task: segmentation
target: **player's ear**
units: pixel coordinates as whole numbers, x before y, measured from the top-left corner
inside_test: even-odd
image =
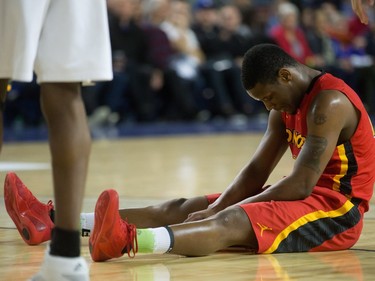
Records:
[[[281,68],[278,72],[279,79],[280,79],[284,82],[288,82],[292,80],[292,75],[290,71],[286,68]]]

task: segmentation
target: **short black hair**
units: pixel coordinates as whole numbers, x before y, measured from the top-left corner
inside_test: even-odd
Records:
[[[265,43],[256,45],[249,49],[245,54],[243,59],[241,77],[243,86],[247,90],[253,89],[257,83],[266,84],[272,84],[276,82],[277,75],[279,70],[283,67],[293,66],[297,66],[299,63],[282,49],[278,46],[274,44]]]

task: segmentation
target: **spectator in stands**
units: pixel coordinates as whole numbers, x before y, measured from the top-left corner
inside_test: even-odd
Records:
[[[201,49],[195,34],[191,28],[191,8],[189,3],[183,0],[172,0],[168,15],[165,21],[160,26],[167,35],[176,53],[176,56],[173,62],[178,73],[181,77],[192,80],[197,78],[199,66],[204,60],[204,55]]]
[[[269,36],[268,27],[269,29],[269,19],[272,13],[272,7],[269,3],[273,0],[265,0],[261,1],[260,0],[256,1],[252,1],[250,7],[246,9],[247,18],[243,22],[249,26],[251,31],[252,35],[250,46],[253,46],[257,44],[265,43],[269,43],[273,44],[277,43]],[[239,7],[242,9],[244,7]]]
[[[139,25],[139,18],[140,0],[108,0],[109,23],[113,60],[114,74],[113,81],[97,85],[99,91],[97,105],[104,105],[110,109],[109,113],[114,112],[119,115],[120,120],[128,118],[134,119],[137,122],[148,122],[157,120],[159,116],[159,97],[154,94],[155,87],[159,87],[161,83],[151,83],[158,79],[159,73],[157,68],[153,66],[152,62],[149,56],[149,49],[148,40],[145,34]],[[100,114],[100,106],[97,111],[92,114],[89,120],[92,122],[102,122]],[[109,115],[103,114],[102,118],[107,118]]]
[[[299,9],[293,4],[288,2],[284,2],[279,4],[277,8],[277,13],[279,21],[279,24],[275,25],[270,31],[270,35],[281,48],[282,48],[289,54],[300,62],[312,66],[315,64],[313,54],[303,33],[299,22],[300,18]]]
[[[192,95],[198,99],[202,89],[202,84],[201,75],[199,74],[200,66],[204,61],[204,55],[202,51],[197,38],[191,27],[192,14],[191,11],[191,6],[189,2],[182,0],[171,0],[170,5],[170,9],[166,19],[160,24],[160,28],[166,33],[169,40],[175,53],[174,57],[170,60],[171,67],[176,71],[179,76],[189,83]]]
[[[328,68],[328,71],[346,81],[350,86],[356,90],[370,113],[373,109],[375,89],[374,76],[374,68],[373,59],[369,46],[369,27],[361,23],[358,17],[352,13],[345,13],[336,6],[331,3],[322,3],[321,10],[326,22],[325,27],[326,32],[331,38],[333,43],[335,54],[335,67]]]
[[[240,78],[240,66],[242,57],[248,44],[251,32],[249,28],[242,25],[241,19],[241,15],[237,7],[233,5],[225,5],[218,8],[212,0],[197,0],[194,5],[194,22],[193,29],[196,34],[203,51],[206,57],[206,61],[202,66],[202,72],[206,80],[206,85],[213,93],[212,101],[213,113],[220,116],[229,117],[235,116],[237,113],[251,115],[254,111],[254,103],[247,96],[242,86]]]
[[[364,33],[353,36],[353,37],[350,43],[346,43],[338,42],[337,47],[337,58],[340,63],[341,69],[346,71],[346,76],[343,78],[347,78],[352,87],[357,91],[365,106],[370,107],[371,105],[369,104],[371,99],[374,94],[374,81],[373,58],[367,52],[367,39]]]
[[[223,58],[229,59],[232,63],[230,70],[224,74],[228,92],[230,95],[235,107],[236,111],[241,114],[252,115],[256,110],[257,103],[250,99],[243,88],[240,78],[240,74],[243,56],[247,49],[251,47],[253,36],[251,29],[246,25],[242,23],[242,17],[239,8],[232,4],[226,4],[219,8],[219,34],[220,46]]]
[[[327,16],[321,9],[309,7],[304,7],[306,8],[302,8],[302,28],[305,35],[308,43],[314,55],[315,63],[315,67],[318,68],[323,69],[329,72],[335,71],[336,65],[336,61],[335,48],[334,43],[328,31],[328,21]]]
[[[368,37],[364,34],[359,34],[353,37],[352,44],[350,50],[350,61],[354,69],[355,74],[357,79],[356,82],[356,88],[358,93],[369,113],[374,113],[375,99],[375,80],[374,57],[367,52],[371,50],[367,48],[368,44]]]
[[[213,0],[197,0],[193,6],[193,17],[194,19],[192,28],[197,37],[201,48],[205,56],[206,60],[201,66],[202,73],[205,81],[205,88],[203,94],[208,101],[210,110],[213,116],[220,116],[229,117],[235,113],[234,105],[226,88],[222,75],[223,71],[228,69],[232,64],[225,59],[222,53],[227,51],[222,48],[219,36],[218,16],[218,10]]]
[[[191,91],[189,81],[178,75],[175,69],[172,68],[170,62],[175,54],[172,46],[166,33],[160,28],[160,24],[166,19],[169,7],[169,0],[148,0],[143,3],[143,16],[141,26],[147,37],[149,46],[150,58],[152,62],[160,71],[159,80],[153,82],[160,83],[159,96],[162,98],[161,113],[167,120],[193,120],[197,117],[199,109],[195,98]]]

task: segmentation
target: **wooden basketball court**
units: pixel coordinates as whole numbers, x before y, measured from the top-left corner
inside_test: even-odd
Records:
[[[120,193],[120,208],[143,206],[178,197],[188,197],[222,191],[229,184],[251,156],[260,141],[261,135],[245,133],[241,134],[226,134],[170,137],[134,138],[111,140],[96,140],[93,145],[83,212],[92,212],[97,198],[103,189],[114,188]],[[146,281],[195,280],[215,281],[226,280],[352,280],[375,280],[375,202],[373,198],[370,211],[366,214],[363,233],[357,244],[350,250],[337,252],[258,255],[234,251],[217,253],[206,257],[190,258],[173,255],[154,255],[138,254],[133,260],[126,256],[103,263],[93,263],[88,252],[88,238],[82,238],[82,253],[90,265],[92,281],[111,280]],[[14,170],[42,203],[52,199],[52,183],[49,165],[50,158],[47,142],[24,143],[8,143],[4,145],[0,159],[0,183],[2,188],[6,171]],[[2,190],[0,197],[0,280],[25,280],[38,270],[46,245],[28,246],[22,240],[5,210]],[[270,179],[270,183],[289,173],[293,164],[291,157],[287,155]]]

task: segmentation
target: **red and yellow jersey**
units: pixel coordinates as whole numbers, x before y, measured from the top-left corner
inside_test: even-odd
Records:
[[[355,107],[359,110],[361,114],[357,129],[351,139],[337,146],[333,154],[316,186],[326,187],[337,191],[345,195],[350,199],[357,199],[362,200],[366,211],[368,210],[368,202],[372,196],[375,179],[375,140],[373,126],[361,100],[357,94],[344,82],[328,73],[324,73],[315,79],[310,86],[296,114],[292,115],[286,113],[282,113],[283,120],[285,121],[289,145],[294,159],[297,158],[305,141],[307,134],[306,116],[311,102],[316,95],[324,90],[336,90],[345,94]]]

